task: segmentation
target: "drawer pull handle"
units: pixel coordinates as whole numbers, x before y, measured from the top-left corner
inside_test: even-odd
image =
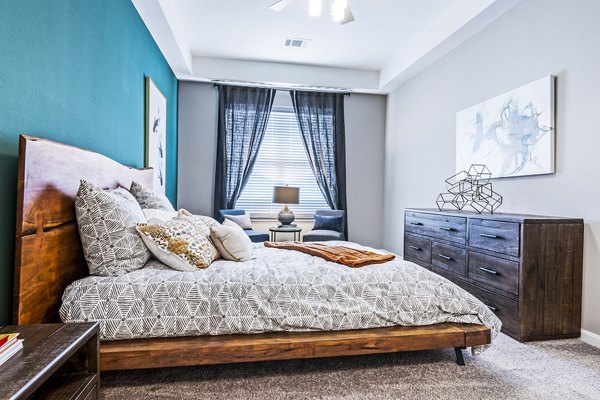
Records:
[[[421,248],[416,246],[410,245],[409,246],[410,248],[414,250],[420,251],[421,249]]]
[[[494,275],[498,275],[498,272],[496,271],[481,267],[478,269],[480,270],[487,273]]]
[[[487,234],[483,233],[479,235],[482,237],[494,239],[499,239],[500,237],[496,235],[491,234]]]
[[[438,254],[438,256],[446,260],[450,261],[453,259],[450,257],[442,254]]]
[[[420,222],[410,222],[410,224],[418,226],[422,226],[424,224]]]
[[[453,231],[454,229],[450,227],[439,227],[439,229],[446,231]]]
[[[497,311],[497,308],[493,306],[485,304],[484,304],[486,307],[492,311],[495,311],[493,312]]]

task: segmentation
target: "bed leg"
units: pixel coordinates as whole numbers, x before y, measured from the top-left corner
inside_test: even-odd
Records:
[[[454,348],[456,356],[456,363],[459,365],[464,366],[465,364],[465,363],[462,351],[463,348],[457,347],[455,348]]]

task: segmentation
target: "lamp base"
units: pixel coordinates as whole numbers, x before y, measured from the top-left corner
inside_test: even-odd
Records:
[[[280,223],[280,227],[290,227],[295,218],[295,216],[291,209],[290,210],[286,204],[285,207],[280,211],[278,215],[278,219]]]

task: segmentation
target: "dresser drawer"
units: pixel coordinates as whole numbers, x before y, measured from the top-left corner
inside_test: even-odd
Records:
[[[483,283],[502,290],[512,294],[517,295],[519,290],[519,263],[498,258],[493,256],[486,255],[471,251],[469,254],[469,267],[468,275],[472,280]]]
[[[405,212],[405,231],[410,233],[419,234],[454,242],[461,244],[466,244],[466,218],[414,212]]]
[[[507,330],[514,334],[519,335],[518,326],[518,302],[504,297],[502,296],[477,287],[472,285],[466,285],[464,288],[485,304],[502,322],[503,326],[503,330]]]
[[[431,259],[431,244],[429,239],[423,238],[408,234],[406,234],[404,244],[404,255],[407,256],[418,259],[425,262],[430,263]]]
[[[494,221],[477,219],[469,219],[469,244],[470,246],[492,251],[518,257],[519,255],[520,232],[518,223]]]
[[[431,264],[435,267],[440,268],[462,276],[467,276],[467,250],[455,246],[434,242],[433,242],[431,247]]]

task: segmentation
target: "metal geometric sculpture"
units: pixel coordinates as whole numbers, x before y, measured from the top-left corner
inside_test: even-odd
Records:
[[[450,205],[461,211],[465,206],[469,206],[479,213],[486,211],[493,213],[502,203],[503,197],[494,191],[490,180],[492,175],[489,169],[485,165],[479,164],[472,164],[468,171],[461,171],[445,180],[447,192],[440,193],[436,201],[439,210],[442,211],[445,207]]]

